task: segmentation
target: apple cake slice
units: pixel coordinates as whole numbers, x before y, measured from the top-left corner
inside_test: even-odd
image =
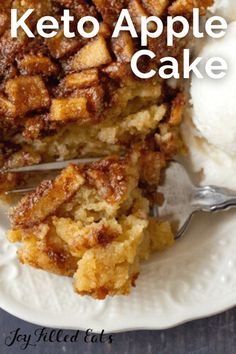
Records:
[[[144,195],[138,184],[147,182],[148,170],[143,173],[144,165],[151,157],[156,173],[164,163],[159,153],[151,153],[137,149],[122,158],[113,156],[94,163],[81,166],[70,165],[53,181],[45,181],[32,193],[24,197],[16,208],[12,210],[11,218],[13,227],[8,236],[12,242],[21,242],[22,246],[18,251],[18,255],[21,262],[48,271],[63,275],[74,277],[74,288],[80,294],[90,295],[101,300],[107,295],[128,294],[139,273],[139,261],[147,257],[153,249],[162,249],[173,244],[173,236],[169,224],[157,222],[149,217],[149,201]]]

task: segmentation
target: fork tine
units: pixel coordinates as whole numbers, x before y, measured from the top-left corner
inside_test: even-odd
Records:
[[[18,173],[33,172],[37,172],[49,171],[47,172],[53,171],[60,170],[66,167],[67,165],[72,164],[78,164],[76,165],[87,163],[95,162],[101,159],[99,158],[81,158],[83,159],[78,159],[70,160],[55,162],[41,164],[22,167],[3,170],[1,171],[6,172]],[[24,194],[35,190],[37,186],[38,185],[32,186],[32,185],[24,188],[20,187],[16,188],[12,190],[8,191],[5,192],[5,195]]]
[[[12,190],[8,191],[5,192],[5,195],[23,194],[34,191],[36,189],[36,185],[35,187],[21,188],[16,188]]]
[[[78,159],[62,161],[47,163],[35,165],[28,166],[3,170],[1,171],[3,172],[7,172],[20,173],[27,172],[44,171],[48,171],[59,170],[64,168],[69,164],[81,164],[94,162],[99,160],[101,158],[85,158],[83,159]]]

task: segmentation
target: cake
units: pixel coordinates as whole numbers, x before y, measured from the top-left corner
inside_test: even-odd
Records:
[[[23,0],[3,0],[0,12],[0,128],[0,189],[2,193],[23,186],[39,175],[11,173],[7,169],[42,163],[88,157],[98,157],[98,162],[80,165],[69,165],[56,176],[33,184],[36,190],[22,197],[12,209],[10,217],[12,226],[8,234],[9,241],[21,243],[17,254],[22,263],[60,275],[74,277],[74,289],[80,294],[102,299],[109,295],[120,295],[129,293],[139,273],[141,259],[147,259],[154,250],[162,250],[173,244],[174,238],[169,223],[150,217],[151,206],[158,201],[158,186],[162,172],[176,153],[180,152],[183,147],[179,132],[185,101],[185,97],[180,85],[173,89],[163,80],[157,77],[146,80],[139,79],[132,74],[130,63],[132,56],[140,47],[139,39],[132,39],[128,32],[123,33],[117,38],[111,38],[113,28],[122,9],[128,8],[137,31],[140,32],[140,16],[156,15],[164,19],[168,15],[183,15],[189,18],[194,7],[199,7],[203,15],[212,0],[178,0],[174,1],[130,0],[125,1],[103,0],[86,1],[82,0]],[[43,39],[37,35],[30,39],[22,31],[16,40],[10,37],[9,22],[11,7],[23,13],[30,8],[36,9],[28,25],[34,31],[36,22],[41,16],[52,15],[59,19],[63,9],[69,9],[77,21],[84,16],[94,16],[100,21],[100,32],[94,39],[86,40],[79,36],[69,39],[64,37],[61,29],[55,38]],[[173,47],[166,47],[166,30],[159,39],[150,38],[148,48],[156,53],[155,60],[140,62],[142,70],[160,66],[161,56],[172,56],[181,61],[183,48],[187,45],[188,38],[176,39]]]

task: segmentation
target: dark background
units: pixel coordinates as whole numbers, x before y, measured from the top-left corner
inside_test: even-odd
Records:
[[[79,342],[75,343],[38,343],[36,347],[30,347],[25,350],[20,350],[20,344],[15,344],[10,347],[5,345],[5,338],[10,335],[10,332],[21,327],[21,333],[28,334],[33,333],[35,329],[40,327],[29,324],[14,317],[1,310],[0,311],[0,324],[1,328],[0,349],[0,354],[17,354],[21,353],[40,354],[101,354],[106,354],[110,353],[115,354],[175,354],[236,354],[236,308],[219,315],[205,319],[191,322],[172,329],[161,331],[141,331],[113,334],[113,343],[98,344],[87,344],[83,342],[84,336],[83,332],[80,333]],[[74,331],[64,331],[65,334],[74,334]]]

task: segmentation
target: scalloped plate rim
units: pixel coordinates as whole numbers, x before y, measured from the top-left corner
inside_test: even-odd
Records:
[[[191,321],[198,320],[219,314],[231,309],[236,306],[236,301],[232,298],[231,302],[223,305],[221,307],[216,303],[211,310],[206,312],[202,311],[201,313],[196,314],[196,313],[189,316],[184,315],[184,314],[177,319],[170,321],[168,325],[161,325],[152,324],[154,325],[145,324],[141,325],[141,324],[126,326],[128,327],[120,326],[110,326],[109,330],[101,326],[97,326],[96,323],[98,321],[94,321],[95,325],[90,321],[87,326],[83,325],[76,325],[75,323],[70,325],[59,325],[56,320],[52,321],[48,321],[48,318],[45,322],[42,318],[43,314],[39,313],[37,319],[33,319],[29,309],[19,311],[10,310],[7,304],[0,306],[1,309],[5,311],[11,315],[28,322],[34,325],[50,328],[62,329],[69,330],[81,330],[83,331],[89,328],[93,329],[94,333],[98,333],[105,329],[105,333],[119,333],[132,331],[151,330],[163,330],[170,329],[183,324],[187,323]]]

